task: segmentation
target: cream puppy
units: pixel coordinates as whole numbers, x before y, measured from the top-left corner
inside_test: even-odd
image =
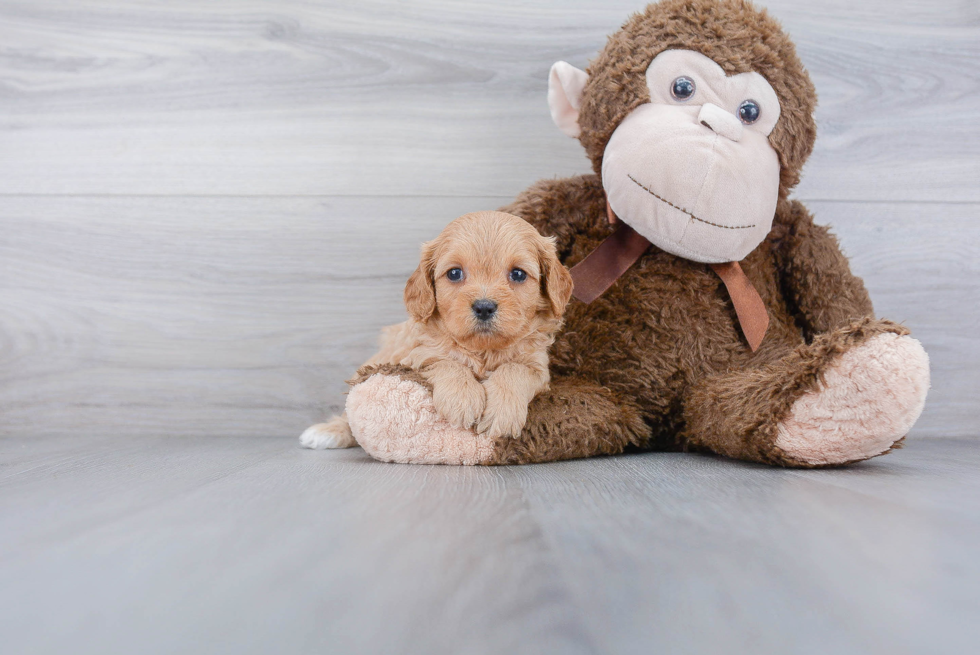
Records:
[[[529,402],[549,384],[548,349],[553,342],[572,291],[572,277],[558,259],[553,239],[543,237],[523,219],[502,212],[475,212],[453,220],[435,240],[423,244],[420,265],[407,282],[404,297],[410,320],[383,329],[380,351],[364,365],[397,364],[419,370],[433,387],[433,402],[437,412],[456,427],[472,427],[493,438],[519,435],[526,421]],[[299,439],[308,448],[342,448],[356,445],[345,414],[308,428]]]

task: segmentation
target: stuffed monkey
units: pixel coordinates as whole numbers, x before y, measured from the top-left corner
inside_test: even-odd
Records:
[[[815,90],[792,45],[773,17],[742,0],[663,0],[629,19],[584,72],[560,61],[551,70],[547,99],[556,125],[580,141],[592,164],[594,174],[537,182],[502,210],[526,219],[544,235],[556,237],[561,258],[574,272],[577,298],[569,304],[564,329],[551,350],[552,386],[531,402],[527,424],[519,438],[492,439],[447,424],[433,410],[429,387],[416,372],[395,367],[362,370],[353,381],[346,408],[354,436],[370,455],[386,461],[463,464],[505,464],[549,461],[644,449],[703,451],[738,459],[791,467],[816,467],[854,462],[886,453],[903,439],[922,411],[929,382],[928,356],[905,327],[875,317],[864,283],[852,274],[834,236],[789,195],[815,142]]]

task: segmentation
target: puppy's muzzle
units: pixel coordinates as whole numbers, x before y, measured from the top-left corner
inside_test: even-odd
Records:
[[[478,299],[472,305],[472,311],[475,317],[481,322],[489,322],[494,316],[498,306],[494,301],[487,299]]]

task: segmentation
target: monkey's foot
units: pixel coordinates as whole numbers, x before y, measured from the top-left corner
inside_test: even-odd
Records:
[[[778,425],[776,447],[791,458],[813,466],[841,464],[867,459],[886,452],[905,436],[922,412],[929,385],[929,364],[927,355],[919,342],[909,336],[888,333],[879,335],[844,353],[832,363],[824,373],[819,388],[799,398],[793,405],[789,416]]]
[[[359,445],[373,458],[388,462],[428,464],[474,465],[488,462],[494,456],[494,441],[489,437],[478,435],[472,430],[453,426],[436,412],[430,389],[420,380],[414,380],[395,374],[376,373],[352,386],[348,395],[346,409],[351,429]]]

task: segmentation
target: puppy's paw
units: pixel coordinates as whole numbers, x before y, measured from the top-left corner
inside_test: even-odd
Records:
[[[437,412],[455,427],[471,428],[483,413],[486,405],[486,393],[482,384],[471,376],[462,376],[450,382],[438,383],[433,383],[433,404]]]
[[[519,436],[527,420],[528,410],[528,403],[494,383],[492,376],[485,384],[487,396],[486,409],[476,429],[479,433],[492,438],[505,437],[515,437]]]
[[[314,449],[329,449],[353,447],[357,445],[347,421],[343,416],[336,416],[326,423],[316,424],[306,429],[300,437],[300,444],[304,447]]]

